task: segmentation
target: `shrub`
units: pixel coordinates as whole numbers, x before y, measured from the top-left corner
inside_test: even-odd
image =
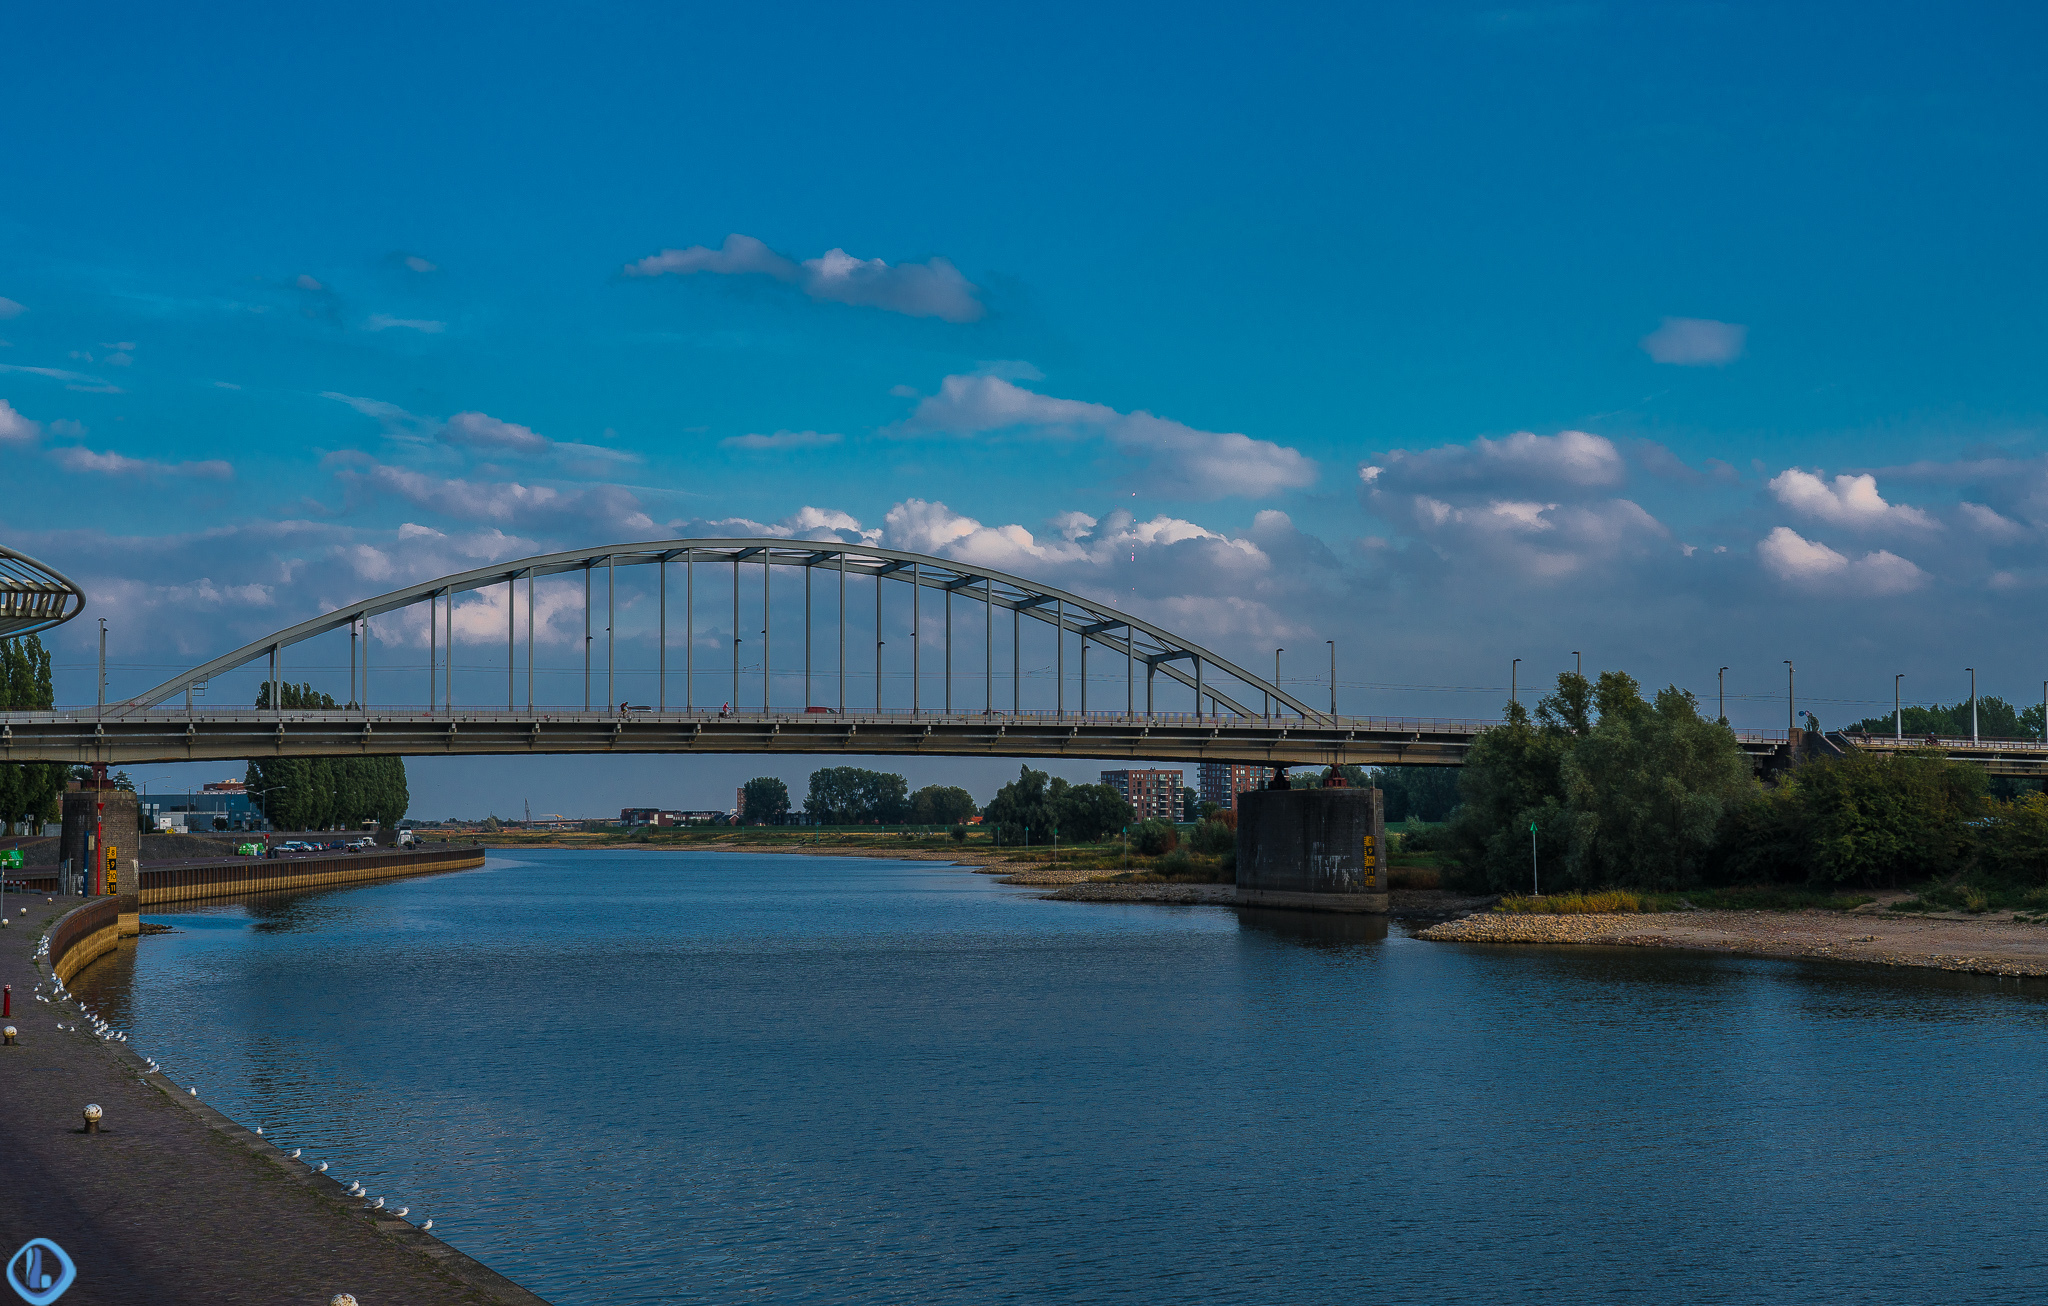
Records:
[[[1162,855],[1177,850],[1179,843],[1179,833],[1173,824],[1162,819],[1152,818],[1141,823],[1135,828],[1133,841],[1139,852],[1151,856]]]
[[[963,825],[955,825],[951,832],[951,836],[956,843],[963,843],[966,841],[968,834],[967,828]]]
[[[1233,829],[1220,820],[1210,819],[1200,823],[1192,833],[1190,844],[1195,852],[1207,855],[1217,855],[1235,847],[1235,834]]]
[[[1193,871],[1193,860],[1185,850],[1176,849],[1167,853],[1160,861],[1159,868],[1162,873],[1171,876],[1185,876]]]

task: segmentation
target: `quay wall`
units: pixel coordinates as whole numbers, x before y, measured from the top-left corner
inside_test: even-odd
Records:
[[[461,845],[406,852],[361,853],[274,859],[236,858],[224,861],[142,869],[135,878],[140,882],[129,892],[95,898],[65,915],[51,931],[48,964],[67,985],[90,963],[118,946],[119,939],[139,934],[139,912],[154,906],[234,898],[262,893],[331,888],[415,875],[474,868],[483,864],[486,851],[480,846]]]

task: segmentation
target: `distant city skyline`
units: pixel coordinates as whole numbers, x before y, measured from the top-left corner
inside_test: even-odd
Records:
[[[27,10],[12,16],[0,301],[0,458],[11,492],[3,538],[82,582],[88,618],[54,632],[60,702],[91,702],[97,617],[108,620],[114,698],[337,604],[490,561],[626,540],[757,533],[872,542],[994,566],[1126,608],[1256,668],[1283,646],[1289,685],[1327,694],[1325,640],[1337,640],[1344,712],[1494,717],[1517,659],[1526,704],[1574,662],[1692,689],[1711,713],[1721,665],[1737,725],[1782,727],[1784,658],[1825,726],[1888,711],[1896,672],[1911,703],[1994,693],[2025,706],[2048,677],[2031,613],[2048,581],[2041,158],[2048,96],[2033,63],[2048,19],[2022,7],[1429,8],[965,11],[569,11],[515,3],[479,26],[456,11]],[[412,764],[415,816],[479,815],[508,793],[563,811],[705,805],[751,775],[803,776],[743,758],[636,759],[640,786],[593,758]],[[374,651],[389,668],[423,664],[423,631],[392,629]],[[963,764],[873,760],[918,784],[948,781]],[[541,636],[552,665],[571,666],[581,635],[564,621]],[[714,666],[734,633],[713,625],[699,647]]]

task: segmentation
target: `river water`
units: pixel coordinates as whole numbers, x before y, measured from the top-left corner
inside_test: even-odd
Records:
[[[81,975],[78,990],[209,1102],[436,1225],[434,1232],[561,1305],[634,1302],[2039,1302],[2048,1291],[2040,1218],[2048,1177],[2037,1106],[2048,1072],[2048,997],[1989,979],[1640,950],[1480,949],[1420,943],[1372,918],[1050,902],[956,869],[858,858],[548,851],[493,858],[481,871],[149,917],[177,928]]]

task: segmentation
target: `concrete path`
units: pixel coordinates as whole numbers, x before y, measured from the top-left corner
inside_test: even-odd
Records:
[[[36,1002],[34,992],[49,985],[32,957],[37,940],[69,904],[15,894],[6,898],[10,922],[0,933],[0,982],[13,986],[11,1023],[19,1030],[19,1046],[0,1047],[0,1259],[39,1235],[60,1244],[78,1266],[78,1278],[60,1306],[107,1303],[328,1303],[336,1293],[351,1293],[362,1306],[457,1303],[545,1306],[541,1299],[400,1220],[370,1218],[336,1180],[315,1173],[146,1068],[135,1054],[86,1032],[59,1032],[77,1021],[77,1006]],[[82,1108],[91,1102],[104,1109],[101,1134],[82,1133]]]

